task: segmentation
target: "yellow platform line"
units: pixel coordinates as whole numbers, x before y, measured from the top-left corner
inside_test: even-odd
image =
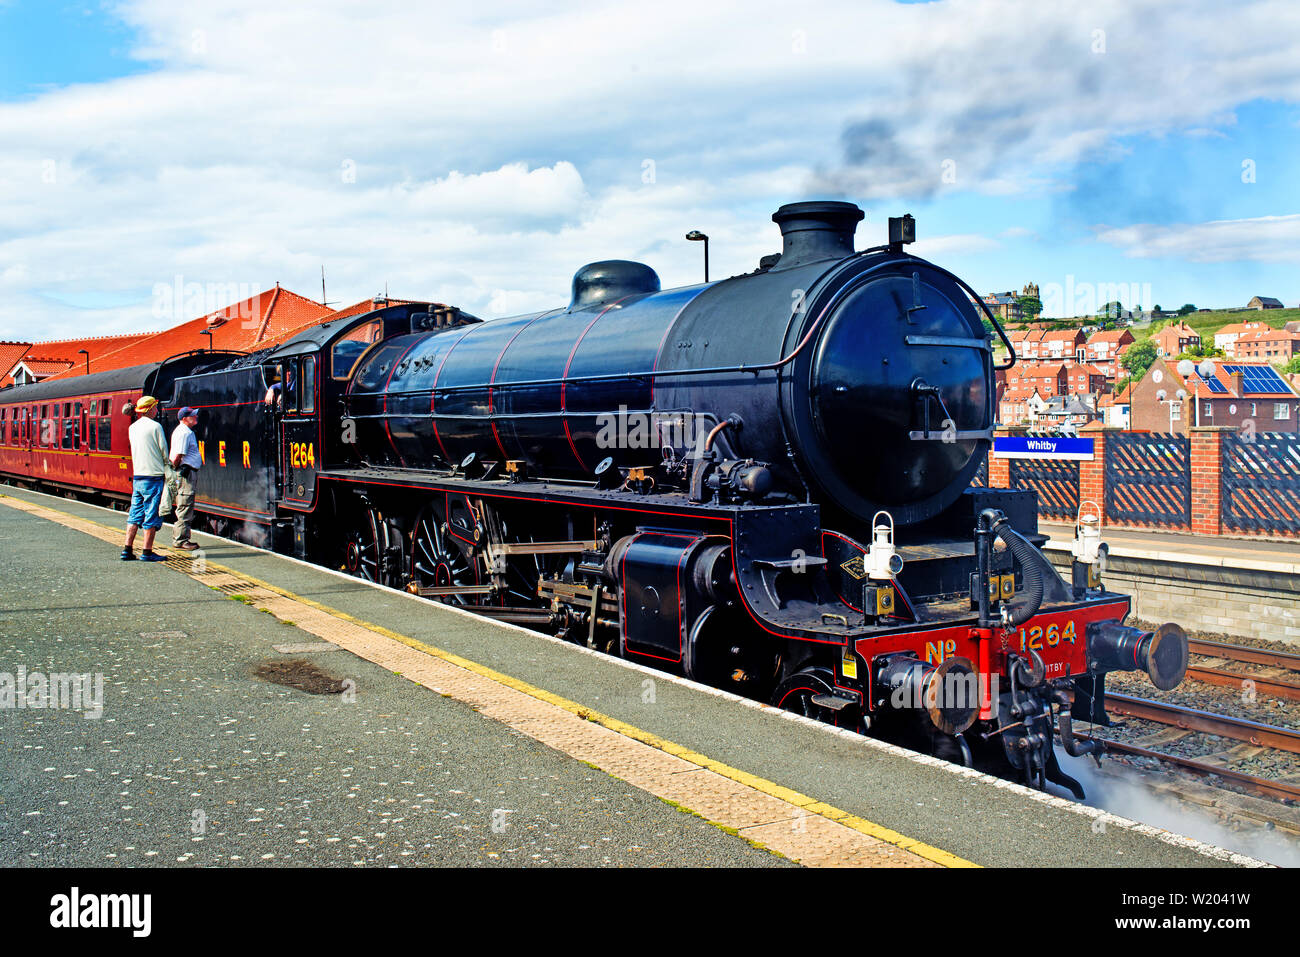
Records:
[[[800,809],[806,814],[819,816],[944,867],[976,867],[980,865],[768,780],[718,761],[689,748],[469,659],[299,595],[235,569],[204,559],[203,565],[208,571],[228,574],[287,599],[394,641],[608,729]],[[78,530],[112,541],[122,534],[119,529],[61,511],[0,494],[0,503],[71,527],[92,526],[112,535],[112,540],[83,527]],[[178,556],[190,562],[190,556]],[[174,559],[166,564],[175,566]]]

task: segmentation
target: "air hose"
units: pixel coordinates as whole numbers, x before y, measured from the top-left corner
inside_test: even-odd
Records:
[[[1023,588],[1024,600],[1011,607],[1007,622],[1014,628],[1025,623],[1039,611],[1044,595],[1044,581],[1042,565],[1046,560],[1035,546],[1016,531],[1003,519],[994,523],[993,532],[1011,551],[1022,567],[1024,575]]]

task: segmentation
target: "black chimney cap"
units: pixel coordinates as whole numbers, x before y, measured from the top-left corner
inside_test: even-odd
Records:
[[[853,254],[853,240],[857,223],[866,218],[863,210],[853,203],[834,201],[807,201],[783,205],[771,217],[779,225],[783,238],[783,248],[780,260],[773,268],[782,270],[806,263],[826,259],[847,257]]]

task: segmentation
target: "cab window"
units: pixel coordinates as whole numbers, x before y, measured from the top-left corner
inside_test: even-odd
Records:
[[[295,358],[284,363],[283,395],[285,412],[292,412],[299,408],[299,389],[298,362]]]
[[[301,400],[300,407],[302,412],[307,413],[315,412],[315,356],[307,356],[302,359],[301,394]]]
[[[354,370],[358,360],[370,345],[382,339],[383,325],[382,320],[373,320],[359,326],[347,333],[344,338],[334,344],[331,355],[331,375],[334,379],[341,380],[349,378]]]

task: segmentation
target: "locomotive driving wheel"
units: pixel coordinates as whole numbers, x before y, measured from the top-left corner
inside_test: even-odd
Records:
[[[772,696],[771,701],[775,706],[816,720],[859,733],[865,733],[865,726],[859,706],[851,704],[836,710],[817,703],[813,698],[832,695],[834,675],[830,669],[825,667],[810,667],[797,672],[781,682]]]
[[[409,562],[410,590],[418,594],[430,590],[439,590],[426,596],[445,602],[462,605],[481,604],[488,600],[489,595],[457,590],[474,588],[482,585],[478,564],[469,559],[460,545],[450,538],[443,514],[435,505],[429,504],[422,509],[412,530]]]
[[[347,534],[344,545],[344,563],[343,570],[364,580],[387,585],[385,570],[385,554],[391,543],[389,525],[378,511],[371,508],[362,513],[358,524]]]

